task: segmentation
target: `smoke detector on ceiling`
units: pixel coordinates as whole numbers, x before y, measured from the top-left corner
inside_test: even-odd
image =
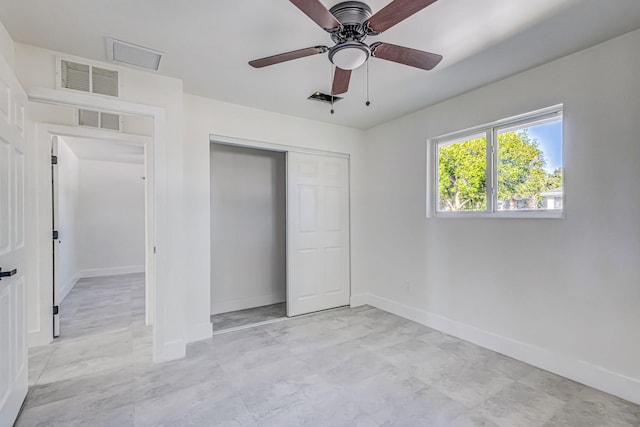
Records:
[[[110,37],[106,37],[107,45],[107,54],[109,61],[154,71],[158,71],[162,53],[152,49],[121,41]]]

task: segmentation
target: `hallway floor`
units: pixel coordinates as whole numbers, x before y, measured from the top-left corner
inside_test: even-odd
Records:
[[[62,308],[63,337],[51,345],[30,350],[30,392],[17,426],[306,426],[501,426],[505,427],[552,426],[640,426],[640,407],[485,349],[368,306],[330,311],[221,335],[189,345],[186,359],[160,364],[152,364],[150,330],[144,326],[144,288],[142,275],[126,275],[83,282],[74,288]],[[114,301],[118,307],[109,309],[108,300]]]

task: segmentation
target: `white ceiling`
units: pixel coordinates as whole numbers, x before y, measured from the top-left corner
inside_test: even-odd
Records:
[[[330,64],[325,54],[255,70],[247,64],[249,60],[315,45],[332,45],[329,36],[287,0],[191,0],[182,2],[173,0],[46,1],[36,0],[3,0],[0,4],[0,19],[16,41],[106,62],[106,36],[163,51],[160,73],[183,79],[186,92],[242,105],[359,128],[368,128],[486,84],[640,28],[640,0],[440,0],[379,36],[367,38],[368,43],[379,40],[441,54],[445,57],[436,69],[429,72],[377,59],[370,60],[370,89],[372,106],[365,108],[366,92],[365,66],[353,72],[349,93],[335,106],[336,114],[331,116],[328,105],[305,99],[316,90],[329,92],[331,76]],[[366,0],[375,13],[390,0]],[[322,0],[328,9],[340,0]]]
[[[133,144],[117,140],[95,139],[77,137],[63,136],[63,140],[80,160],[92,160],[125,163],[129,163],[144,164],[144,149],[142,145]]]

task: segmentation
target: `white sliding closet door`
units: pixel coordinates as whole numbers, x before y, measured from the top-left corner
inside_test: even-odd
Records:
[[[26,97],[19,87],[6,64],[0,63],[0,426],[11,426],[14,422],[27,392],[26,297],[25,267],[25,173],[24,108]]]
[[[348,159],[344,158],[289,152],[287,159],[288,184],[287,222],[287,315],[292,316],[348,305],[350,298],[350,243],[349,220],[349,172]]]

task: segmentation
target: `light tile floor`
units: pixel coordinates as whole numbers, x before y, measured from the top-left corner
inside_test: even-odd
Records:
[[[640,407],[509,358],[370,307],[336,310],[221,335],[189,345],[187,359],[156,365],[150,363],[150,332],[143,324],[143,277],[131,275],[81,282],[63,303],[63,338],[52,345],[30,351],[31,391],[17,426],[438,426],[578,426],[640,426]],[[108,309],[107,300],[116,301],[118,309]],[[97,318],[99,312],[111,321]]]
[[[286,303],[279,303],[270,305],[248,309],[212,315],[211,320],[213,331],[218,331],[252,324],[286,317]]]

